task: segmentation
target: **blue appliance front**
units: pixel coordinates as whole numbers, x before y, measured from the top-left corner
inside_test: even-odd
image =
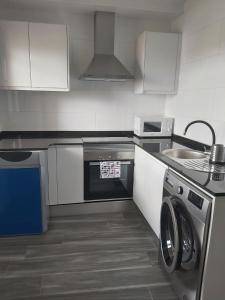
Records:
[[[0,235],[16,235],[35,234],[39,234],[43,232],[42,223],[41,191],[40,178],[40,170],[37,168],[6,168],[0,169]]]

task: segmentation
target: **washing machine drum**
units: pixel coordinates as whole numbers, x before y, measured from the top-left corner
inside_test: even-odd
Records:
[[[187,270],[192,270],[196,268],[198,263],[199,254],[199,244],[196,233],[191,217],[189,213],[180,199],[176,197],[164,197],[161,210],[160,231],[161,229],[161,254],[163,263],[165,268],[167,272],[171,273],[178,269]]]

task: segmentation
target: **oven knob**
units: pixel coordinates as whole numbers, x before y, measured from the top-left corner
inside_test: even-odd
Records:
[[[183,187],[181,186],[180,185],[177,189],[177,193],[180,195],[184,194],[183,193]]]

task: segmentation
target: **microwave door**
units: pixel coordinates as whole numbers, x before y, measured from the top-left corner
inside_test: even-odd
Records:
[[[144,122],[143,131],[145,133],[161,133],[162,129],[162,122]]]

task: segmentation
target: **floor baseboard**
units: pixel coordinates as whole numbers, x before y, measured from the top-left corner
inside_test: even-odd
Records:
[[[63,216],[77,215],[97,213],[107,213],[128,212],[133,212],[137,208],[132,200],[119,200],[121,201],[98,202],[73,204],[69,204],[59,205],[50,206],[50,217]]]

